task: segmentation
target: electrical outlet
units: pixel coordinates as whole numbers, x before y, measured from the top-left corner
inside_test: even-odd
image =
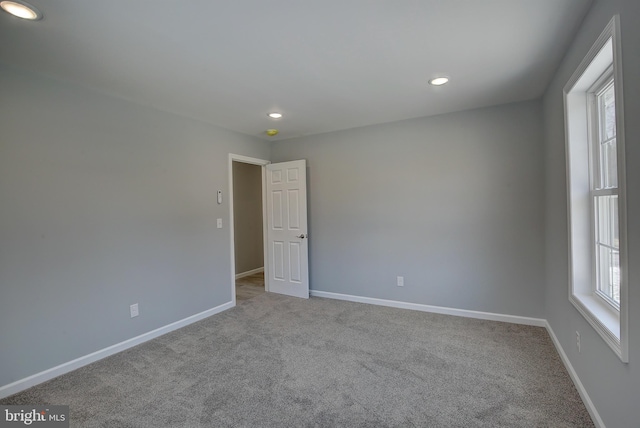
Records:
[[[138,303],[130,305],[130,314],[131,318],[137,317],[139,314],[139,310]]]
[[[222,223],[222,219],[220,218],[218,218],[217,221],[217,228],[220,229],[223,227]]]
[[[581,341],[580,334],[577,330],[576,332],[576,343],[577,349],[580,354],[581,351]]]
[[[404,277],[402,276],[397,276],[397,286],[402,287],[404,286]]]

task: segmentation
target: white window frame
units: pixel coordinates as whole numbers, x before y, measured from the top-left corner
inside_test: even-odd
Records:
[[[628,363],[628,291],[625,159],[623,93],[619,16],[615,15],[564,87],[565,125],[566,135],[567,188],[569,249],[569,300],[599,334],[624,363]],[[602,89],[608,71],[614,79],[616,126],[617,179],[620,273],[620,304],[618,308],[601,296],[597,289],[595,258],[594,211],[594,196],[597,192],[593,190],[593,157],[591,140],[594,136],[594,127],[591,118],[591,104],[594,88]]]
[[[597,210],[596,197],[603,196],[618,196],[619,185],[607,187],[602,186],[601,157],[600,149],[603,137],[602,129],[603,125],[599,103],[601,95],[613,85],[615,91],[615,79],[613,73],[613,65],[611,65],[596,81],[587,92],[588,100],[587,110],[589,119],[590,172],[591,189],[590,194],[591,232],[591,245],[593,250],[592,257],[592,289],[593,295],[612,307],[618,313],[621,305],[600,290],[600,260],[597,241],[599,223],[596,214]],[[616,151],[617,149],[617,133],[610,139],[616,139]]]

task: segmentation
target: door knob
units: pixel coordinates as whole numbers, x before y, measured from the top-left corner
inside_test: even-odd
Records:
[[[302,234],[295,237],[302,239],[306,238],[306,235],[304,234]]]

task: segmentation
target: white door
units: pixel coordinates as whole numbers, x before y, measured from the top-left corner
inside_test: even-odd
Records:
[[[267,176],[267,249],[268,269],[266,269],[268,286],[268,291],[303,298],[309,298],[308,259],[307,215],[306,186],[306,160],[298,160],[289,162],[270,164],[266,166]]]

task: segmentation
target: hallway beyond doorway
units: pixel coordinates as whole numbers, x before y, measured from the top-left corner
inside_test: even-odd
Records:
[[[236,300],[246,300],[255,297],[264,293],[265,289],[264,272],[259,272],[254,274],[240,278],[236,279]]]

